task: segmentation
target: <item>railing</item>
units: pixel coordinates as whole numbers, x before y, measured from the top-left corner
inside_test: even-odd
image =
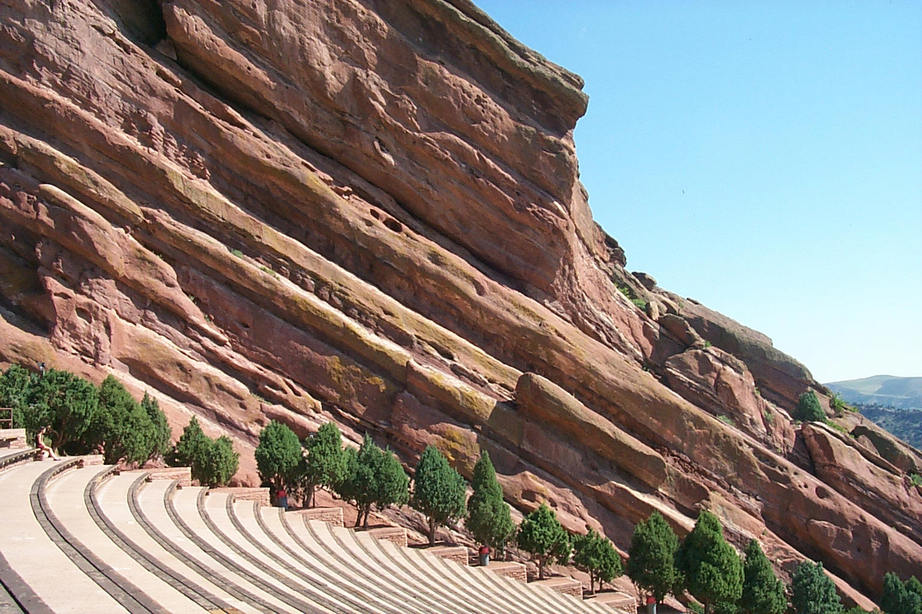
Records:
[[[13,428],[12,408],[0,408],[0,428],[5,428],[9,429]]]

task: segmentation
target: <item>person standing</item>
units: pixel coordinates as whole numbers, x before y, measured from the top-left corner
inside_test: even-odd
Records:
[[[288,507],[288,499],[286,490],[284,488],[280,488],[277,493],[277,497],[278,507],[282,508],[283,511],[287,511]]]
[[[489,560],[491,552],[491,548],[487,545],[483,545],[478,549],[479,561],[480,566],[486,566],[489,564]]]

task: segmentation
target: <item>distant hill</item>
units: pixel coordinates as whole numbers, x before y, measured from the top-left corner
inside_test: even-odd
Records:
[[[922,409],[922,377],[897,377],[885,375],[878,375],[860,379],[832,382],[824,384],[831,390],[837,393],[849,404],[876,405],[898,409]]]

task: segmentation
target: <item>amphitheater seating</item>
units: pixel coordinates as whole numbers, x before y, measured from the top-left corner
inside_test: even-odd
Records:
[[[181,470],[117,472],[95,456],[33,462],[29,450],[1,449],[0,454],[0,513],[4,519],[0,542],[0,612],[238,612],[336,612],[412,613],[477,612],[517,613],[626,612],[599,599],[580,599],[577,582],[563,579],[530,584],[422,550],[394,545],[401,542],[396,531],[357,532],[335,525],[337,514],[285,512],[265,505],[261,492],[229,489],[208,490],[189,486],[188,473]],[[316,518],[334,519],[334,524]]]

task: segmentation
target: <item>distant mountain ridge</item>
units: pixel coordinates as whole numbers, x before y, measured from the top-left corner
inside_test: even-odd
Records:
[[[922,377],[899,377],[884,375],[878,375],[865,378],[826,383],[828,388],[842,397],[846,402],[854,404],[874,404],[897,409],[922,409]]]

